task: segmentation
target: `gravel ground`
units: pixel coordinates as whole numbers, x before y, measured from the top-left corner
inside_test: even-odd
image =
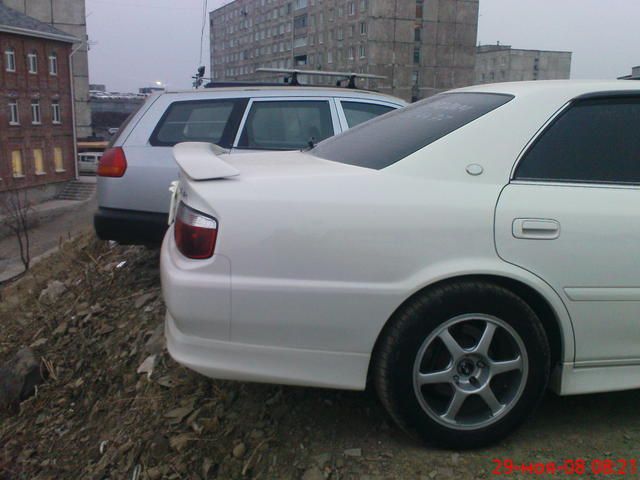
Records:
[[[496,477],[494,459],[512,460],[516,464],[563,462],[570,459],[586,459],[587,470],[581,475],[521,473],[501,476],[507,478],[637,478],[628,468],[626,474],[596,475],[591,472],[591,461],[640,458],[640,391],[561,398],[549,393],[535,417],[514,435],[492,448],[461,452],[428,449],[393,426],[372,391],[348,392],[209,380],[178,365],[166,354],[161,333],[164,305],[159,291],[157,252],[137,247],[112,247],[87,235],[65,244],[61,250],[36,265],[30,275],[0,291],[0,323],[0,365],[23,345],[30,345],[47,366],[49,377],[36,396],[21,403],[19,413],[0,412],[0,479],[230,479],[251,478],[274,479],[468,479]],[[64,283],[64,291],[48,299],[40,293],[55,279]],[[153,365],[152,373],[138,373],[142,364]]]

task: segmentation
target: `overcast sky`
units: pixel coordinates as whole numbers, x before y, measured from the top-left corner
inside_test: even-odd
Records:
[[[152,85],[156,82],[162,82],[172,88],[190,87],[190,80],[200,61],[200,46],[203,0],[86,0],[88,32],[91,41],[90,60],[90,82],[107,84],[108,89],[116,91],[137,91],[138,87]],[[640,65],[640,33],[638,29],[640,14],[640,0],[480,0],[480,12],[478,41],[483,44],[499,42],[519,48],[573,51],[572,78],[612,78],[629,73],[632,65]],[[204,35],[202,62],[209,74],[208,15]],[[208,0],[207,12],[228,2],[227,0]]]

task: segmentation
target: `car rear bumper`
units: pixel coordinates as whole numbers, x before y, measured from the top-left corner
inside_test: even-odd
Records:
[[[180,364],[211,378],[306,386],[355,390],[364,390],[366,383],[366,379],[370,356],[366,354],[360,354],[264,346],[215,340],[186,335],[180,332],[171,314],[167,311],[165,323],[165,333],[169,354]]]
[[[94,226],[97,236],[103,240],[113,240],[123,244],[133,244],[160,245],[167,229],[167,223],[168,215],[164,213],[147,212],[104,208],[100,207],[94,216]]]

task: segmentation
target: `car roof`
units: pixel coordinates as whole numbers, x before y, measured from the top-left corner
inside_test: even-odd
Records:
[[[378,92],[364,90],[333,87],[301,86],[236,86],[232,87],[223,87],[168,91],[157,93],[156,95],[205,96],[218,97],[228,97],[237,96],[241,97],[268,96],[294,96],[317,97],[326,96],[344,98],[356,98],[369,99],[373,98],[398,104],[405,105],[407,102],[397,97]]]
[[[615,92],[640,91],[640,82],[636,82],[627,80],[543,80],[541,81],[530,81],[510,82],[487,84],[466,87],[449,91],[452,92],[475,92],[505,94],[513,95],[519,97],[534,95],[555,94],[564,95],[570,98],[574,98],[582,95],[605,92]]]

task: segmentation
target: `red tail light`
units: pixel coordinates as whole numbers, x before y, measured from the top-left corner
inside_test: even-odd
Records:
[[[176,213],[174,229],[175,240],[178,250],[185,256],[192,259],[203,259],[210,258],[214,252],[217,236],[218,223],[215,219],[190,208],[181,202]]]
[[[98,176],[107,177],[122,177],[127,169],[127,163],[124,151],[121,147],[115,147],[107,150],[100,159],[97,172]]]

